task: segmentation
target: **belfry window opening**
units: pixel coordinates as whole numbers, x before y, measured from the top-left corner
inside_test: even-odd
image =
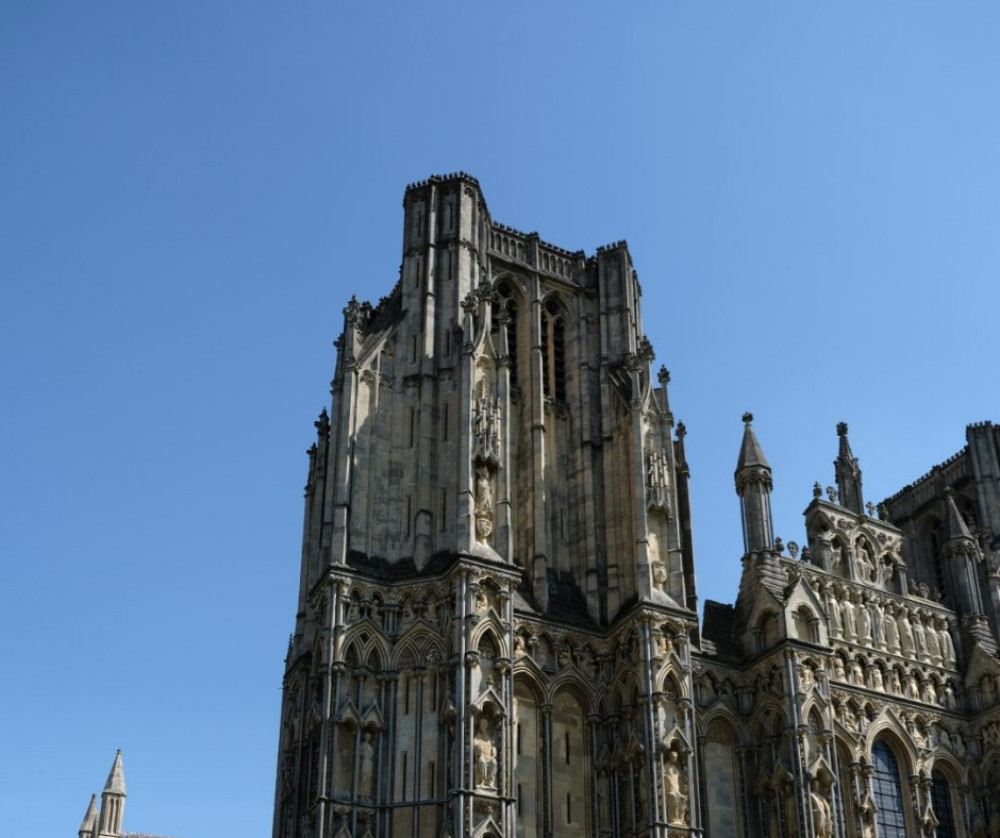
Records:
[[[543,359],[543,392],[546,398],[553,398],[558,401],[566,401],[565,348],[565,320],[561,310],[555,301],[550,299],[544,305],[541,322],[541,348]]]
[[[506,321],[507,342],[505,347],[498,347],[501,351],[505,351],[508,359],[509,367],[510,383],[512,387],[518,386],[517,363],[517,329],[518,311],[514,292],[506,280],[501,280],[497,285],[498,302],[496,308],[498,315],[493,321],[492,327],[494,334],[499,334],[500,328],[500,313]]]

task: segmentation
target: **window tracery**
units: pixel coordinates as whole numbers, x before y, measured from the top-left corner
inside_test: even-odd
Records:
[[[900,777],[899,765],[895,755],[886,743],[880,739],[875,742],[872,749],[872,791],[876,808],[876,819],[879,838],[906,838],[906,826],[904,810],[904,801]]]

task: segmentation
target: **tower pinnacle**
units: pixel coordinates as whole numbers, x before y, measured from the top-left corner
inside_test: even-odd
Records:
[[[98,811],[96,794],[92,794],[89,806],[87,810],[78,832],[79,838],[93,838],[98,821]]]
[[[839,439],[838,457],[834,462],[840,505],[854,512],[859,515],[864,514],[864,508],[862,492],[862,478],[858,460],[852,453],[848,437],[848,426],[844,421],[837,424],[837,432]]]
[[[122,821],[124,802],[126,796],[124,776],[122,761],[122,752],[119,748],[116,755],[101,797],[100,823],[99,827],[98,838],[118,838],[122,833]]]
[[[753,415],[748,412],[743,414],[742,420],[745,425],[743,438],[734,477],[737,493],[740,497],[745,549],[746,553],[770,549],[773,545],[773,527],[770,503],[770,494],[772,487],[771,470],[752,426]]]

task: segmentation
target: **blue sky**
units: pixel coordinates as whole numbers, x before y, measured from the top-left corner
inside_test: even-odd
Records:
[[[742,545],[732,474],[747,409],[774,470],[775,530],[786,540],[802,540],[801,516],[815,480],[831,483],[837,421],[848,421],[870,500],[880,500],[963,447],[966,423],[1000,417],[996,370],[1000,258],[1000,6],[994,3],[838,2],[507,3],[11,2],[0,5],[0,549],[4,688],[0,693],[0,804],[11,836],[74,835],[92,791],[100,791],[117,747],[125,751],[127,829],[196,838],[269,837],[283,654],[293,622],[306,457],[315,415],[326,404],[342,307],[352,293],[375,300],[392,287],[399,264],[404,185],[436,172],[467,170],[479,178],[494,218],[573,251],[627,238],[642,283],[645,325],[658,357],[672,371],[671,406],[687,428],[700,599],[734,600]]]

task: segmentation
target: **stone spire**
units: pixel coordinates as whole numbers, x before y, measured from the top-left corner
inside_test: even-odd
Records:
[[[955,541],[960,541],[976,543],[969,529],[966,522],[960,513],[954,499],[954,495],[951,488],[947,487],[944,492],[947,512],[948,538],[948,543]]]
[[[94,838],[95,834],[95,829],[98,823],[98,812],[96,794],[91,797],[89,806],[79,829],[78,834],[78,838]]]
[[[745,424],[744,435],[734,476],[737,493],[740,497],[745,549],[749,553],[771,549],[773,545],[773,527],[770,502],[770,494],[772,487],[771,470],[752,427],[752,413],[745,413],[742,418]]]
[[[119,838],[121,831],[124,802],[126,794],[122,760],[122,752],[119,748],[117,753],[101,796],[100,827],[99,838]]]
[[[837,458],[834,462],[840,505],[859,515],[864,514],[864,509],[862,491],[862,478],[858,460],[852,453],[848,437],[848,426],[844,421],[837,424],[837,432],[839,439],[839,448]]]
[[[979,589],[976,563],[980,555],[978,545],[969,530],[956,505],[951,487],[946,487],[944,492],[945,500],[945,515],[947,522],[947,539],[941,548],[941,555],[949,569],[958,610],[965,614],[982,612],[982,604]]]

